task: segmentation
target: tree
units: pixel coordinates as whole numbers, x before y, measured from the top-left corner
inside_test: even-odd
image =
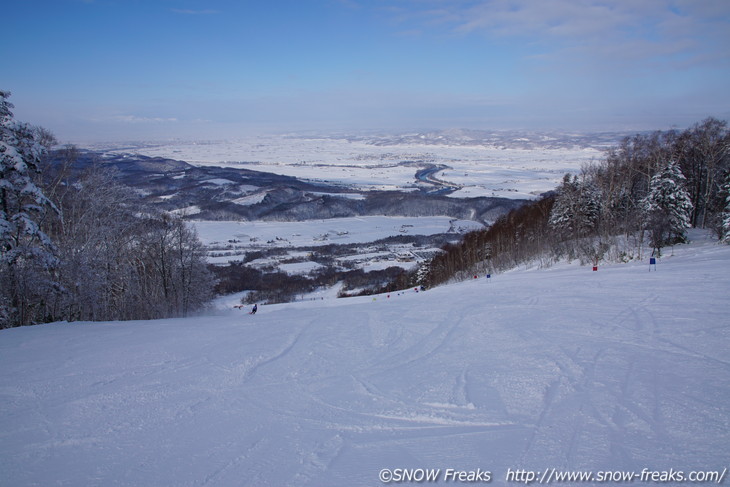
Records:
[[[142,224],[137,216],[141,210],[141,203],[130,194],[130,190],[117,182],[112,172],[93,167],[79,176],[54,176],[47,184],[64,218],[57,218],[47,226],[57,245],[60,262],[57,271],[63,289],[54,305],[55,319],[76,320],[114,320],[135,318],[139,303],[137,297],[130,294],[133,288],[133,275],[130,271],[136,257],[136,245]]]
[[[647,224],[651,234],[652,244],[658,250],[666,244],[681,243],[686,242],[686,231],[691,225],[691,215],[693,207],[690,197],[685,187],[685,178],[680,170],[679,165],[674,161],[670,161],[665,168],[651,179],[650,192],[644,200],[643,206],[647,216]]]
[[[164,213],[150,217],[143,235],[139,238],[136,265],[141,287],[145,292],[139,298],[149,302],[149,308],[160,316],[186,316],[191,311],[200,307],[210,300],[214,283],[212,275],[207,268],[203,246],[194,230],[189,227],[181,218]]]
[[[57,286],[52,273],[57,263],[54,245],[46,233],[41,230],[40,222],[48,210],[58,212],[56,208],[35,183],[33,176],[39,169],[40,160],[46,149],[42,142],[50,143],[49,133],[25,123],[15,121],[11,110],[14,106],[7,100],[11,93],[0,90],[0,300],[0,327],[17,326],[31,323],[45,316],[49,296]]]
[[[725,196],[725,205],[724,210],[722,214],[721,233],[721,237],[723,242],[730,244],[730,171],[725,179],[725,182],[723,186],[723,192]]]
[[[206,303],[212,296],[213,281],[207,268],[202,245],[194,232],[179,218],[152,210],[131,189],[119,183],[113,171],[95,165],[80,174],[74,174],[75,150],[67,148],[58,153],[47,171],[46,185],[64,216],[46,224],[58,247],[59,264],[56,272],[63,288],[52,304],[54,319],[77,320],[112,320],[147,319],[186,315]]]
[[[558,231],[565,232],[571,237],[580,237],[588,235],[596,226],[598,222],[601,208],[599,191],[590,179],[584,177],[581,181],[574,175],[571,180],[570,174],[566,174],[561,185],[558,189],[558,195],[550,214],[549,224]]]
[[[428,277],[431,271],[431,260],[426,260],[419,264],[415,274],[415,282],[420,285],[428,285]]]
[[[704,228],[713,224],[713,218],[722,212],[724,204],[718,197],[722,185],[724,173],[730,169],[730,131],[727,126],[727,122],[710,117],[695,125],[681,134],[675,151],[682,172],[688,179],[688,190],[694,206],[691,218],[692,226]]]

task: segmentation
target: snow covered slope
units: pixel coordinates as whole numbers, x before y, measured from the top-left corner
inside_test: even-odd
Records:
[[[230,308],[195,318],[125,323],[62,323],[0,331],[0,485],[249,486],[381,486],[379,476],[399,478],[406,468],[442,469],[434,473],[446,485],[446,468],[491,474],[491,485],[502,485],[522,474],[617,471],[724,471],[730,443],[730,248],[702,239],[661,260],[655,273],[641,263],[602,267],[598,272],[568,264],[545,270],[520,270],[416,293],[262,306],[254,317]]]

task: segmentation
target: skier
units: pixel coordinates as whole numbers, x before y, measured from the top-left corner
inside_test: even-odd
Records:
[[[254,304],[254,305],[250,313],[248,314],[256,314],[257,310],[257,304]]]

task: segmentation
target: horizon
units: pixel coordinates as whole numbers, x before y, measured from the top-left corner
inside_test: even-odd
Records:
[[[544,132],[629,132],[686,128],[711,116],[723,120],[730,118],[730,95],[725,88],[730,72],[730,3],[719,0],[692,2],[654,0],[647,2],[550,0],[543,2],[492,0],[485,1],[333,0],[244,4],[228,0],[30,0],[7,5],[0,45],[7,67],[0,89],[10,91],[16,119],[48,128],[62,142],[107,142],[131,140],[219,140],[274,133],[413,132],[451,129]]]

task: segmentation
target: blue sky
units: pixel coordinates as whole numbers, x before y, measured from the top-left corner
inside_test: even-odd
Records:
[[[709,116],[730,119],[730,0],[717,0],[103,0],[15,0],[4,4],[0,37],[0,89],[11,90],[17,119],[47,127],[65,142],[151,138],[225,138],[274,131],[414,130],[452,128],[563,130],[638,130],[686,127]]]

